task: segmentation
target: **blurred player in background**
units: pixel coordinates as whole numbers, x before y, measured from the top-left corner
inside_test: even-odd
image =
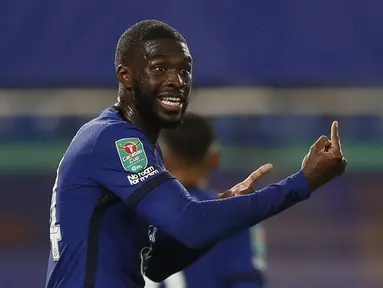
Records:
[[[166,288],[256,288],[265,287],[263,271],[265,267],[265,247],[263,229],[259,224],[249,230],[245,230],[218,244],[202,258],[181,272],[171,276],[161,285],[148,281],[146,287],[151,288],[157,287]],[[165,166],[184,186],[193,198],[200,200],[216,199],[217,193],[207,188],[209,175],[219,166],[220,151],[218,140],[211,125],[202,117],[192,113],[187,113],[184,118],[183,122],[178,130],[165,130],[161,133],[160,142],[164,155]]]
[[[299,171],[279,182],[253,193],[221,200],[200,201],[192,199],[180,182],[164,168],[161,150],[157,141],[162,128],[177,128],[182,121],[188,103],[192,85],[192,58],[186,42],[180,33],[165,23],[154,20],[147,20],[135,24],[123,33],[118,42],[115,57],[115,64],[119,85],[117,103],[107,108],[97,117],[81,127],[67,149],[57,169],[57,175],[52,194],[50,210],[50,232],[51,252],[49,256],[46,288],[142,288],[145,283],[142,272],[154,281],[160,282],[189,265],[230,234],[242,231],[275,215],[308,198],[315,189],[343,173],[345,168],[339,142],[337,122],[333,123],[331,143],[324,135],[314,144]],[[257,171],[223,196],[228,197],[237,195],[247,191],[254,181]]]

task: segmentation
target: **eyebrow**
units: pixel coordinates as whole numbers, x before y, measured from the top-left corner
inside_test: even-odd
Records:
[[[148,53],[148,58],[152,60],[153,60],[161,58],[168,58],[169,56],[169,55],[158,53]]]
[[[161,59],[162,58],[169,58],[169,55],[167,54],[155,53],[157,54],[148,55],[148,59],[152,61]],[[185,56],[184,59],[186,59],[187,62],[191,64],[193,63],[193,61],[192,57],[188,55],[189,56]]]

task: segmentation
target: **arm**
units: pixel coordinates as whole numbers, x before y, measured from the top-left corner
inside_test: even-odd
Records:
[[[211,265],[222,267],[222,277],[231,288],[259,288],[264,287],[266,281],[263,269],[259,269],[257,265],[265,266],[264,261],[264,239],[260,233],[263,233],[262,228],[257,225],[220,242],[215,245],[220,245],[220,250],[226,251],[224,259],[219,258],[209,258],[213,261]],[[150,255],[144,264],[146,268],[145,275],[150,277],[151,281],[161,282],[173,274],[178,272],[186,268],[216,246],[210,246],[200,249],[191,249],[160,231],[157,231]]]
[[[309,197],[310,193],[309,185],[302,172],[298,172],[282,181],[251,194],[219,200],[194,201],[178,181],[167,175],[161,179],[170,178],[159,185],[151,185],[145,195],[135,207],[137,213],[149,222],[190,248],[200,248],[215,242],[232,234],[252,226],[268,218]],[[158,177],[168,174],[164,173],[151,179],[148,183],[154,182]]]
[[[186,268],[203,256],[217,245],[220,245],[222,251],[222,244],[226,253],[225,260],[216,259],[216,263],[211,264],[215,266],[222,266],[223,278],[234,287],[247,287],[263,287],[265,281],[263,272],[266,267],[266,241],[264,233],[264,228],[259,224],[241,232],[214,245],[199,249],[190,249],[180,242],[170,237],[161,231],[157,230],[157,233],[151,239],[155,240],[152,244],[152,248],[149,259],[145,263],[146,271],[146,275],[150,275],[151,279],[160,282],[173,274]]]
[[[122,199],[127,205],[131,209],[150,223],[187,247],[194,249],[199,249],[212,244],[227,236],[254,225],[268,218],[309,197],[310,193],[309,183],[301,171],[276,184],[271,185],[255,193],[221,200],[196,201],[192,199],[183,186],[163,168],[157,160],[156,153],[144,134],[135,130],[125,128],[125,125],[115,125],[102,134],[95,146],[93,156],[94,162],[92,166],[97,176],[96,181]],[[135,145],[134,153],[128,155],[123,146],[129,143]]]

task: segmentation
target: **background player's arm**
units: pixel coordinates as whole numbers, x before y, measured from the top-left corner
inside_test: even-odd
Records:
[[[258,269],[254,264],[254,256],[262,256],[254,254],[258,251],[252,251],[252,241],[256,240],[252,238],[249,230],[245,230],[222,242],[220,245],[225,245],[225,251],[226,251],[224,268],[222,277],[224,278],[226,283],[229,283],[229,287],[234,288],[259,288],[264,287],[265,281],[265,276],[262,270]],[[258,228],[256,226],[251,228],[252,229]],[[257,239],[259,242],[261,239]],[[261,242],[256,244],[262,244]]]

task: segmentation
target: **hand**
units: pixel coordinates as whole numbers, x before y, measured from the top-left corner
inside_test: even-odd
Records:
[[[311,147],[309,152],[303,160],[301,169],[304,174],[311,184],[312,189],[314,190],[330,181],[336,177],[342,175],[345,170],[347,162],[342,153],[338,128],[338,121],[333,121],[331,128],[331,141],[325,136],[321,136]]]
[[[229,198],[235,196],[244,195],[255,192],[254,187],[253,189],[252,185],[265,174],[269,172],[273,167],[271,164],[265,164],[255,171],[250,174],[245,180],[237,184],[229,190],[218,195],[216,199],[220,199]]]

